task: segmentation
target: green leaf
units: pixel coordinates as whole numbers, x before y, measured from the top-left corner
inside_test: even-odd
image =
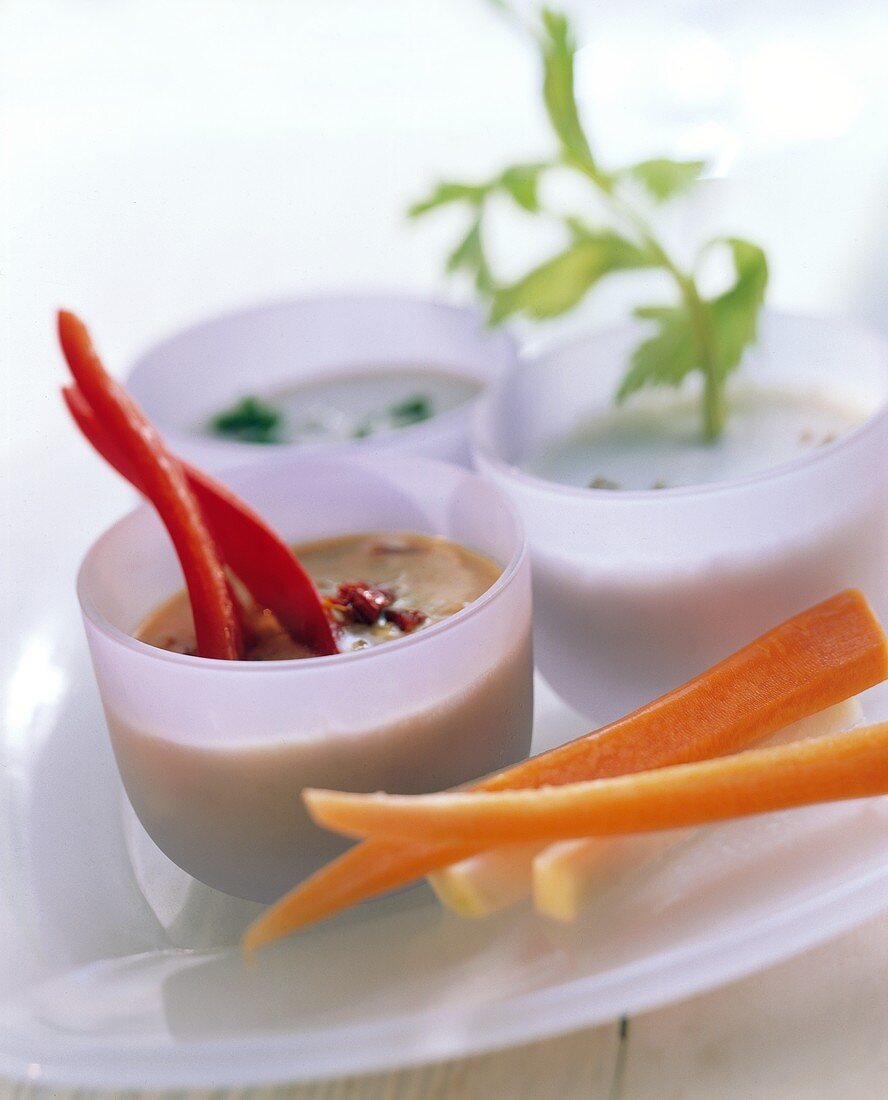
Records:
[[[400,426],[421,422],[430,418],[433,414],[433,404],[430,397],[424,394],[417,394],[407,398],[391,407],[388,413],[390,419],[394,421]]]
[[[670,307],[652,306],[638,308],[633,312],[636,317],[654,322],[657,329],[656,334],[639,345],[632,355],[629,368],[621,383],[616,395],[617,402],[622,403],[632,394],[643,388],[664,385],[679,386],[686,376],[698,367],[698,362],[691,320],[684,306]]]
[[[485,253],[481,231],[481,219],[480,214],[472,223],[467,233],[448,257],[446,268],[448,272],[466,271],[472,275],[477,289],[483,293],[488,293],[493,284],[492,274]]]
[[[655,201],[662,202],[672,198],[687,190],[698,180],[706,165],[706,161],[679,161],[663,158],[659,158],[638,163],[621,170],[618,176],[633,180],[641,185]]]
[[[702,303],[711,336],[715,373],[721,384],[740,363],[744,350],[755,339],[759,312],[763,303],[768,277],[767,261],[763,252],[757,245],[735,238],[710,243],[725,243],[731,248],[737,279],[730,289],[711,301]],[[657,333],[637,347],[616,396],[618,403],[642,388],[660,385],[679,385],[687,375],[701,366],[691,319],[685,305],[674,307],[639,307],[634,316],[655,322]]]
[[[567,159],[597,178],[599,173],[580,119],[575,96],[574,73],[575,40],[567,18],[564,14],[545,9],[542,13],[543,33],[541,44],[544,71],[543,92],[546,110]]]
[[[427,198],[416,203],[408,209],[408,217],[417,217],[441,206],[458,202],[467,202],[476,206],[482,202],[488,193],[489,189],[488,185],[468,184],[456,182],[441,182]]]
[[[728,238],[723,241],[731,249],[736,275],[734,286],[708,303],[714,351],[714,367],[723,381],[739,364],[747,347],[756,340],[759,313],[763,304],[768,281],[768,264],[763,250],[756,245],[738,238]]]
[[[211,418],[208,426],[214,435],[243,442],[260,443],[272,443],[279,442],[283,418],[279,410],[257,396],[247,395],[228,408],[224,409]]]
[[[579,238],[564,251],[533,270],[517,282],[494,292],[490,319],[492,323],[499,323],[507,317],[519,312],[536,319],[550,318],[565,312],[577,305],[596,282],[608,273],[619,270],[649,266],[653,261],[634,244],[611,231],[590,232]]]
[[[658,262],[645,248],[621,236],[613,230],[591,225],[576,217],[568,217],[564,220],[578,244],[592,244],[607,250],[614,260],[613,270],[653,266]]]
[[[487,0],[490,6],[511,17],[515,17],[515,14],[506,0]]]
[[[539,211],[538,186],[540,177],[550,166],[546,164],[530,164],[526,165],[516,165],[505,170],[499,178],[498,185],[510,195],[516,203],[528,212],[535,213]]]

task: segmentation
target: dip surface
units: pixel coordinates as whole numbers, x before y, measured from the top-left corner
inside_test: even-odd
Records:
[[[870,412],[817,391],[765,389],[748,384],[737,386],[731,400],[730,414],[723,436],[714,445],[700,440],[697,403],[684,395],[646,394],[622,410],[608,409],[530,457],[524,466],[529,473],[566,485],[606,489],[644,490],[708,484],[744,477],[795,459],[833,441],[865,420]]]
[[[469,401],[480,392],[481,386],[473,379],[450,371],[422,366],[416,366],[337,374],[325,378],[283,388],[269,395],[270,401],[281,409],[285,418],[283,440],[293,443],[331,441],[372,436],[440,415]]]
[[[209,434],[255,442],[294,444],[329,443],[372,437],[425,421],[459,407],[477,396],[483,386],[474,379],[455,371],[418,364],[414,367],[381,367],[357,372],[333,372],[326,376],[284,386],[245,400],[257,402],[256,409],[273,420],[266,424],[226,424],[224,416],[245,408],[242,403],[222,412],[209,422]],[[250,433],[257,428],[261,434],[255,436]]]
[[[480,596],[499,578],[502,569],[487,557],[448,540],[414,532],[373,532],[346,535],[295,545],[295,553],[331,607],[331,614],[340,623],[339,646],[345,652],[384,643],[452,616]],[[194,625],[187,593],[184,588],[151,612],[135,632],[136,639],[172,652],[196,654]],[[250,633],[245,658],[254,661],[310,658],[313,653],[293,640],[281,627],[271,612],[245,599],[244,604]],[[358,582],[385,589],[394,599],[386,610],[392,613],[391,622],[383,615],[373,624],[350,621],[352,616],[337,609],[339,586]],[[423,620],[407,630],[398,625],[401,612],[420,612]]]

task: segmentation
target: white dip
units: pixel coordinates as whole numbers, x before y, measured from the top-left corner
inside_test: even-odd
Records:
[[[871,411],[813,390],[768,389],[739,383],[731,395],[729,416],[724,435],[713,445],[701,440],[699,401],[690,396],[671,393],[648,394],[634,399],[623,408],[609,408],[583,422],[576,430],[534,453],[523,465],[529,473],[565,485],[611,489],[645,490],[704,484],[736,479],[791,461],[837,439],[844,432],[865,420]]]
[[[375,435],[440,415],[465,403],[477,395],[481,388],[478,382],[460,374],[422,367],[410,368],[385,368],[338,374],[283,388],[268,394],[266,400],[283,413],[282,441],[294,443],[336,441]]]

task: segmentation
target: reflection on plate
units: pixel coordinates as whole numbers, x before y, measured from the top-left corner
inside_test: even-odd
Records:
[[[94,458],[73,437],[50,454],[36,447],[9,462],[10,483],[28,485],[27,508],[9,534],[16,577],[0,572],[0,616],[21,626],[0,656],[0,1076],[96,1088],[219,1087],[352,1074],[469,1054],[565,1032],[678,999],[746,974],[840,933],[888,906],[888,800],[807,809],[713,828],[639,875],[614,885],[575,927],[556,927],[522,909],[476,924],[443,912],[425,885],[370,903],[267,951],[252,968],[245,966],[233,944],[256,908],[197,885],[161,855],[134,820],[122,793],[69,584],[89,538],[133,499],[95,470]],[[539,685],[534,750],[539,751],[585,731],[587,724]],[[888,713],[888,694],[883,688],[864,697],[871,720]],[[73,498],[91,525],[57,523]]]
[[[42,1081],[96,1087],[221,1086],[358,1073],[480,1051],[607,1021],[623,1013],[659,1005],[737,977],[838,933],[883,907],[888,899],[888,800],[822,807],[737,822],[703,831],[653,865],[612,885],[574,927],[549,924],[523,908],[477,924],[444,912],[424,885],[360,907],[263,953],[254,966],[244,965],[235,943],[258,907],[223,895],[192,880],[167,860],[145,834],[123,797],[81,644],[66,630],[44,640],[42,674],[30,677],[35,693],[54,669],[56,696],[27,751],[19,751],[12,809],[20,842],[1,888],[19,901],[0,944],[5,980],[0,1011],[0,1073]],[[580,733],[586,724],[540,685],[536,750]],[[29,927],[34,929],[32,972],[12,973]]]

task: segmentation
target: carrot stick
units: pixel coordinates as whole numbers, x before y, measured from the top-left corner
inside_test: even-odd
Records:
[[[817,803],[888,794],[888,721],[844,733],[628,775],[533,790],[451,792],[427,795],[358,794],[306,788],[302,795],[314,822],[350,836],[371,835],[439,843],[466,842],[494,845],[651,832],[692,826]]]
[[[104,369],[83,323],[70,312],[59,311],[58,332],[63,353],[78,386],[115,443],[136,472],[144,493],[155,507],[171,538],[182,568],[194,616],[198,650],[201,656],[236,660],[242,655],[243,645],[239,622],[224,567],[215,544],[177,461],[166,450],[157,432],[125,391]]]
[[[862,594],[849,589],[779,625],[695,679],[616,722],[481,781],[470,789],[495,790],[530,788],[610,776],[734,752],[802,718],[859,693],[882,681],[888,674],[888,646],[885,635]],[[437,845],[373,840],[354,847],[288,893],[250,926],[243,940],[248,952],[360,901],[391,889],[483,850],[487,846],[476,842]]]
[[[537,910],[562,921],[575,919],[583,897],[593,895],[607,878],[650,859],[650,854],[676,845],[687,832],[680,830],[649,837],[607,838],[592,837],[553,843],[539,842],[496,847],[432,873],[429,882],[442,904],[464,917],[476,918],[489,915],[517,902],[532,893]],[[788,726],[754,745],[761,747],[842,732],[863,723],[862,707],[856,698],[835,705]]]
[[[320,656],[338,653],[336,638],[319,593],[291,549],[262,518],[226,487],[200,470],[180,461],[189,488],[196,498],[225,561],[260,605],[271,609],[280,623],[296,641],[302,642]],[[137,472],[93,411],[83,394],[76,386],[63,387],[63,395],[71,415],[84,435],[100,455],[124,477],[142,492]]]
[[[682,843],[694,831],[681,829],[623,837],[589,837],[540,845],[540,853],[534,858],[531,876],[533,903],[537,912],[552,919],[568,922],[575,920],[585,903],[609,884],[631,874]],[[842,733],[863,724],[863,712],[859,699],[852,698],[785,727],[753,747],[760,748]],[[483,879],[484,869],[478,865],[476,875]],[[445,875],[454,869],[448,868],[438,874]],[[479,865],[485,856],[476,856]]]

